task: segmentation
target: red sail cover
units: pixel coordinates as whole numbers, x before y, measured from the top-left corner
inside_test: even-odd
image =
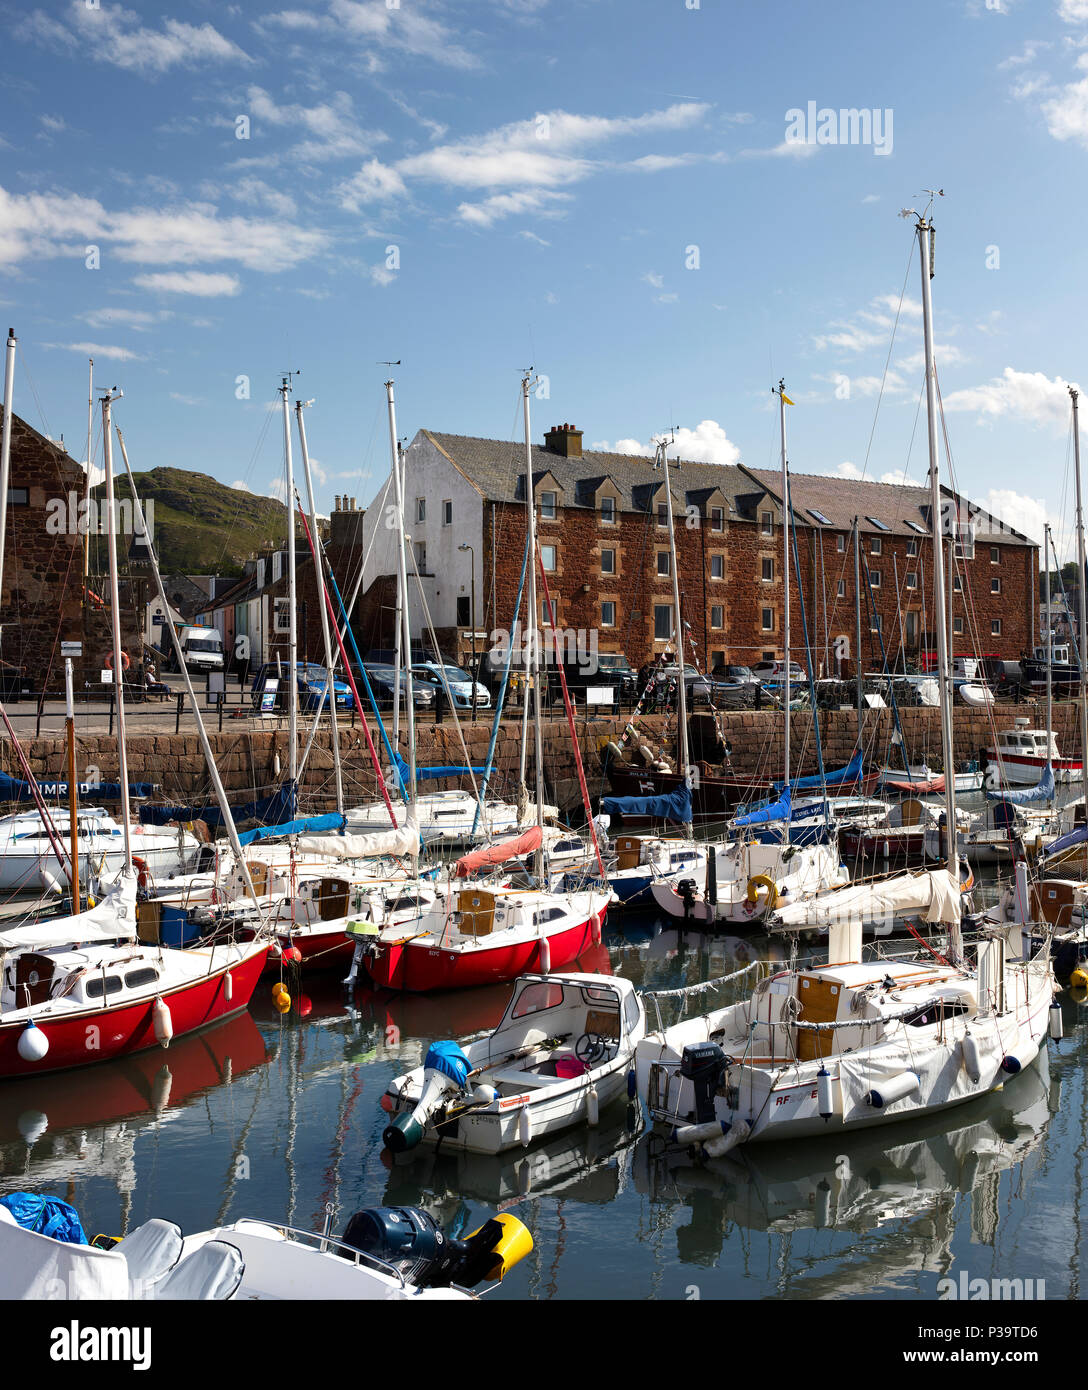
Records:
[[[493,845],[487,848],[473,851],[457,860],[455,867],[456,877],[466,877],[477,870],[500,864],[514,858],[519,858],[538,849],[542,843],[542,829],[538,826],[534,826],[519,836]]]
[[[936,794],[944,792],[946,783],[944,776],[937,776],[926,780],[921,779],[907,780],[895,780],[884,777],[882,785],[886,788],[902,793],[921,792]]]

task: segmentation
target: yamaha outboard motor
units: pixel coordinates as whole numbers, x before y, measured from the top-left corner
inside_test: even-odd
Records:
[[[684,921],[692,917],[696,894],[696,880],[686,878],[678,881],[676,885],[676,891],[683,904],[683,911]]]
[[[695,1098],[695,1123],[700,1125],[715,1121],[714,1095],[723,1083],[728,1060],[722,1048],[716,1043],[708,1041],[702,1043],[687,1045],[683,1050],[679,1071],[684,1078],[692,1081]]]
[[[445,1287],[453,1283],[471,1288],[485,1280],[499,1280],[533,1248],[532,1236],[520,1220],[506,1213],[488,1219],[483,1226],[463,1240],[449,1238],[428,1211],[413,1207],[380,1207],[358,1211],[350,1218],[340,1243],[395,1268],[407,1282],[420,1287]]]

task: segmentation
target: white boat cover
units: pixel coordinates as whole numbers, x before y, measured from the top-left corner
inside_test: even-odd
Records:
[[[0,929],[0,952],[25,949],[35,949],[72,943],[93,943],[135,939],[137,930],[136,913],[137,876],[133,873],[128,876],[121,875],[92,909],[79,914]]]
[[[0,1217],[0,1300],[71,1300],[75,1299],[116,1300],[129,1298],[129,1278],[127,1262],[120,1253],[60,1241],[22,1228],[5,1212]]]
[[[959,923],[961,919],[960,891],[946,868],[912,874],[907,873],[873,883],[856,884],[778,909],[773,918],[774,925],[785,927],[823,926],[831,923],[868,922],[920,911],[927,922]]]
[[[416,822],[408,818],[398,828],[359,834],[347,832],[299,836],[297,843],[298,852],[342,860],[369,858],[384,856],[398,857],[412,854],[419,849],[419,830]]]

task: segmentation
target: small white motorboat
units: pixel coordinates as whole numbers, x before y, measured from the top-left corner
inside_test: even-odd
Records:
[[[474,1298],[473,1288],[486,1281],[492,1287],[533,1248],[532,1237],[524,1224],[508,1213],[496,1215],[462,1241],[448,1236],[426,1210],[408,1207],[372,1208],[354,1213],[340,1239],[249,1218],[186,1237],[173,1222],[151,1219],[117,1242],[99,1236],[91,1245],[62,1241],[21,1226],[5,1205],[0,1204],[0,1298],[7,1300],[70,1299],[146,1300],[428,1300]]]
[[[392,1081],[381,1102],[392,1118],[382,1137],[392,1154],[402,1153],[422,1142],[441,1142],[444,1148],[492,1154],[526,1146],[534,1139],[579,1125],[596,1126],[601,1108],[629,1093],[628,1073],[633,1074],[634,1050],[646,1031],[642,1000],[630,981],[614,976],[571,973],[560,975],[526,975],[519,978],[503,1017],[495,1031],[463,1046],[447,1041],[431,1045],[422,1067]]]
[[[67,884],[67,869],[59,860],[40,813],[35,809],[0,818],[0,889],[16,893],[65,892]],[[86,885],[93,876],[114,878],[125,863],[125,843],[122,825],[103,809],[91,808],[77,811],[77,840],[81,881]],[[155,876],[183,870],[195,864],[202,842],[180,825],[164,827],[138,824],[130,827],[131,852],[140,871]],[[49,811],[55,835],[67,855],[71,850],[70,811],[56,808]]]

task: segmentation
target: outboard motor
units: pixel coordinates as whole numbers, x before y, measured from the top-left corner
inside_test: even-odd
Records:
[[[446,1287],[453,1283],[472,1288],[485,1280],[499,1280],[534,1247],[531,1235],[521,1221],[506,1212],[491,1218],[464,1240],[450,1238],[427,1211],[413,1207],[381,1207],[359,1210],[349,1220],[340,1243],[395,1268],[408,1282],[419,1287]]]
[[[466,1089],[469,1069],[468,1059],[457,1043],[451,1040],[432,1043],[425,1057],[423,1086],[419,1101],[411,1112],[398,1115],[383,1131],[383,1141],[391,1153],[398,1154],[413,1148],[420,1142],[430,1118],[440,1107],[446,1096]]]
[[[676,891],[683,904],[683,914],[684,920],[688,920],[692,917],[696,894],[696,883],[694,879],[680,879],[676,885]]]
[[[701,1125],[715,1121],[714,1095],[723,1083],[729,1060],[721,1047],[713,1042],[706,1042],[687,1045],[683,1050],[679,1070],[681,1076],[692,1081],[695,1098],[695,1123]]]

